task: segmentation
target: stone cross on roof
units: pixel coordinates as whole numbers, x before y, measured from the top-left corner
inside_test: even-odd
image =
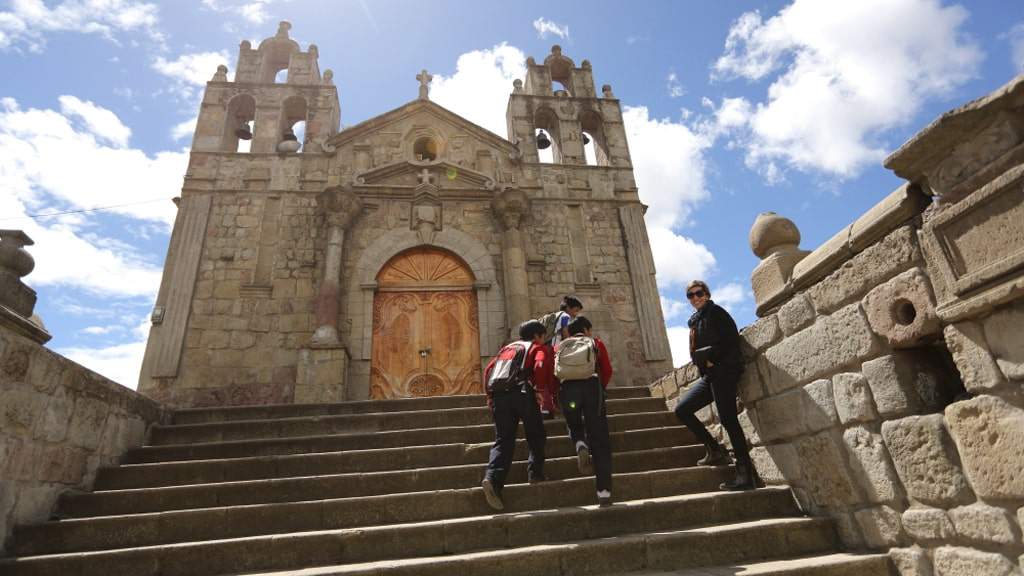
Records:
[[[419,91],[419,99],[429,99],[428,93],[429,91],[429,84],[433,78],[424,68],[420,74],[416,74],[416,79],[420,82]]]

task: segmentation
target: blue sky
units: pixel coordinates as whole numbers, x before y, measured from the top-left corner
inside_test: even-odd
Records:
[[[170,199],[179,191],[198,102],[205,83],[222,61],[233,71],[239,42],[272,36],[280,19],[292,21],[292,38],[319,46],[321,70],[332,68],[340,96],[343,125],[353,125],[416,98],[418,70],[433,72],[432,99],[503,136],[506,98],[528,55],[542,61],[556,42],[574,61],[591,60],[597,85],[610,84],[623,105],[642,200],[651,206],[647,217],[675,359],[682,363],[688,307],[682,295],[686,280],[703,276],[742,326],[754,320],[748,275],[757,263],[746,240],[756,214],[770,209],[794,219],[803,234],[802,248],[812,249],[901,184],[880,165],[885,155],[945,111],[997,88],[1024,70],[1024,3],[1019,1],[958,3],[936,0],[720,2],[622,2],[430,2],[262,0],[177,0],[171,3],[130,0],[14,0],[0,4],[0,142],[0,228],[21,228],[35,239],[36,270],[25,280],[40,294],[36,310],[54,336],[51,348],[134,388],[174,211]],[[106,210],[33,219],[25,216],[97,208]]]

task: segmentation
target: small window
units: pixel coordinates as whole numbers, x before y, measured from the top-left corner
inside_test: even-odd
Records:
[[[582,140],[586,165],[591,166],[596,166],[598,165],[594,138],[588,132],[582,132]]]
[[[283,84],[287,83],[288,69],[284,68],[276,72],[274,80],[274,83],[279,84]]]
[[[414,142],[413,151],[414,158],[418,161],[433,161],[437,159],[438,155],[438,147],[436,142],[433,138],[427,137],[421,137]]]

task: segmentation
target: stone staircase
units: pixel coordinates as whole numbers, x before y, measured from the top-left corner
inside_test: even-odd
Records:
[[[740,493],[722,493],[716,488],[733,470],[695,466],[704,450],[645,387],[610,389],[609,417],[614,455],[614,507],[597,508],[592,477],[580,477],[562,420],[548,421],[548,483],[526,485],[525,444],[517,444],[517,460],[504,493],[506,512],[496,515],[487,506],[479,487],[494,431],[482,396],[184,410],[176,412],[173,424],[152,429],[149,445],[129,451],[121,466],[100,470],[92,493],[66,494],[58,506],[58,520],[16,528],[8,547],[15,556],[0,560],[1,575],[121,576],[191,576],[236,574],[371,575],[579,575],[590,574],[681,575],[893,575],[887,556],[840,553],[834,526],[826,519],[803,517],[787,488],[775,487]]]

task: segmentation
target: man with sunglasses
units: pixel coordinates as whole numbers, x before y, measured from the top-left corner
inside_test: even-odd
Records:
[[[692,361],[698,368],[701,378],[690,387],[675,407],[675,414],[707,447],[707,455],[697,464],[713,466],[730,464],[730,459],[727,450],[715,440],[696,416],[696,412],[712,402],[716,405],[720,421],[728,434],[736,456],[736,478],[719,486],[725,490],[748,490],[756,488],[747,443],[737,417],[736,405],[737,387],[743,366],[737,327],[729,313],[712,301],[710,289],[704,281],[694,280],[687,285],[687,298],[696,311],[689,320],[690,353]]]

